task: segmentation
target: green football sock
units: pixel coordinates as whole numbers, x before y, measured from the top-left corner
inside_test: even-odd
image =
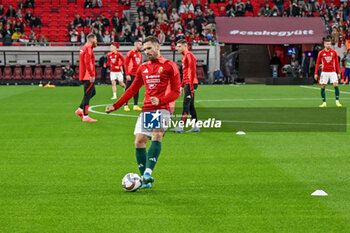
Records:
[[[335,94],[336,100],[339,100],[339,96],[340,92],[339,90],[339,86],[335,86],[334,88],[335,90]]]
[[[321,95],[323,102],[326,102],[326,97],[325,88],[321,88]]]
[[[157,160],[160,154],[161,150],[161,142],[157,141],[152,141],[152,143],[148,151],[146,164],[146,168],[149,169],[153,170],[157,162]]]
[[[146,148],[136,148],[136,158],[138,166],[141,176],[142,176],[145,170],[146,164],[146,159],[147,155]]]

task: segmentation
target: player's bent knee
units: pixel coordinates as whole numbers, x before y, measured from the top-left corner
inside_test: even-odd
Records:
[[[145,148],[148,140],[148,136],[140,134],[137,134],[135,138],[135,147],[138,148]]]
[[[164,130],[160,130],[162,131],[154,131],[152,134],[152,141],[160,141],[161,143],[164,134]]]

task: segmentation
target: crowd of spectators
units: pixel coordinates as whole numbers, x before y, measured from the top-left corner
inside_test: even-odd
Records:
[[[34,0],[25,0],[27,1],[20,0],[17,6],[17,10],[10,4],[6,10],[3,5],[0,5],[0,40],[2,40],[4,45],[11,45],[12,42],[20,42],[35,46],[44,46],[48,45],[48,42],[44,35],[36,35],[33,29],[42,27],[41,20],[37,17],[33,15],[32,10],[34,7]],[[31,27],[30,33],[26,34],[24,29],[27,27]],[[27,7],[29,9],[26,11]]]

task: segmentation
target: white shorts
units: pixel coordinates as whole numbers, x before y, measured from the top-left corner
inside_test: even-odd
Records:
[[[328,84],[329,81],[331,84],[336,83],[338,83],[338,77],[336,72],[322,72],[320,78],[320,84]]]
[[[110,79],[111,81],[116,80],[120,81],[118,82],[123,82],[123,73],[121,72],[111,72],[110,75]]]
[[[136,123],[134,133],[134,135],[139,134],[143,134],[147,136],[152,137],[152,134],[154,129],[148,129],[145,124],[146,124],[144,121],[144,114],[150,114],[150,112],[142,112],[139,116]],[[163,128],[165,132],[169,126],[171,117],[171,113],[167,110],[163,109],[159,110],[157,110],[160,114],[160,118],[156,119],[156,122],[151,122],[155,124],[159,121],[160,123],[160,128]]]

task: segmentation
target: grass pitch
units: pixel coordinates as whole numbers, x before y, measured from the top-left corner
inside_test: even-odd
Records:
[[[134,139],[133,132],[136,118],[90,113],[100,121],[96,123],[83,123],[74,113],[81,100],[83,92],[82,87],[41,88],[34,86],[0,86],[0,232],[75,232],[276,232],[350,232],[350,158],[349,133],[274,133],[270,132],[250,133],[244,136],[238,136],[233,133],[166,134],[157,166],[154,172],[155,182],[152,189],[131,193],[124,192],[121,187],[121,179],[127,172],[138,172],[134,151]],[[243,86],[200,86],[196,95],[198,107],[212,106],[223,107],[315,107],[321,103],[320,92],[316,87],[247,85]],[[97,86],[97,94],[90,105],[111,104],[111,86]],[[350,106],[350,88],[342,86],[340,100],[344,107]],[[322,189],[328,193],[328,197],[313,197],[309,195],[317,189]],[[327,95],[328,106],[334,106],[334,94],[330,86]],[[104,107],[97,107],[93,110],[104,112]],[[122,90],[118,89],[120,97]]]

